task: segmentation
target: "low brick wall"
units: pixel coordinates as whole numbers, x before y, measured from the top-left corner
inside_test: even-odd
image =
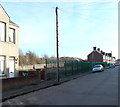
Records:
[[[40,75],[38,74],[40,73],[35,70],[30,70],[27,72],[27,76],[34,76],[32,75],[36,76],[34,75]],[[18,76],[19,77],[23,77],[23,72],[25,71],[19,71]]]
[[[19,88],[19,87],[27,85],[33,83],[40,82],[41,78],[40,75],[33,75],[33,76],[19,77],[12,78],[8,78],[2,79],[2,89],[3,91],[6,90],[13,88]]]

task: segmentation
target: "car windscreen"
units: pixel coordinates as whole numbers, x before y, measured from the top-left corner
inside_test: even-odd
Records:
[[[96,65],[93,67],[100,67],[100,65]]]

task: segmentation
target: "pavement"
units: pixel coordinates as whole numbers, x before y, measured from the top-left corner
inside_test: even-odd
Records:
[[[39,89],[44,89],[49,87],[59,85],[63,83],[77,78],[81,76],[84,76],[91,73],[92,72],[85,72],[87,73],[82,73],[75,75],[64,78],[60,78],[60,81],[58,82],[55,80],[45,80],[38,83],[33,83],[29,85],[24,86],[20,88],[16,88],[7,90],[6,91],[2,91],[2,102],[3,102],[9,99],[19,96],[30,93],[36,91],[41,90]]]

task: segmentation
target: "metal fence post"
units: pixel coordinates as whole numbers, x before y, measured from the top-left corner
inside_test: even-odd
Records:
[[[72,62],[72,76],[73,74],[73,60]]]
[[[66,61],[64,62],[65,72],[65,76],[67,76],[67,72],[66,69],[67,71],[66,66]]]
[[[44,67],[46,71],[45,76],[46,74],[46,81],[47,79],[47,59],[45,59],[46,65],[45,67]]]
[[[77,63],[77,74],[79,70],[78,69],[78,60]]]

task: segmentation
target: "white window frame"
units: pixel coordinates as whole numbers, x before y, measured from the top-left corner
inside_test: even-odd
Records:
[[[6,71],[6,57],[4,56],[0,56],[0,76],[4,75]]]
[[[6,41],[6,23],[0,21],[0,41]]]
[[[14,43],[15,43],[15,29],[11,28],[9,28],[9,42]]]

